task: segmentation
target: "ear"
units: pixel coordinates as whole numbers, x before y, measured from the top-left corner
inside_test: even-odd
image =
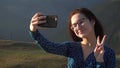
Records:
[[[74,29],[71,25],[70,29],[73,31],[74,31]]]

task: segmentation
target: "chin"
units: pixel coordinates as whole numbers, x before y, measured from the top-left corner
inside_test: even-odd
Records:
[[[86,37],[85,34],[81,34],[77,35],[79,38],[83,38]]]
[[[85,38],[89,35],[86,33],[80,33],[82,34],[78,34],[76,35],[80,38]]]
[[[76,36],[78,36],[80,38],[84,38],[88,36],[90,34],[87,32],[83,31],[81,32],[75,32]]]

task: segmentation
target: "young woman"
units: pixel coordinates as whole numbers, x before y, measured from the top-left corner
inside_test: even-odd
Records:
[[[30,25],[30,32],[35,41],[46,51],[50,53],[61,55],[68,57],[68,68],[115,68],[116,60],[114,51],[112,49],[105,46],[106,34],[105,36],[102,27],[100,23],[95,16],[91,11],[85,8],[79,8],[81,9],[76,9],[72,11],[69,17],[69,29],[71,37],[73,40],[72,42],[68,42],[58,43],[52,42],[43,37],[38,30],[43,29],[41,26],[41,28],[37,25],[39,24],[46,23],[46,16],[40,13],[37,13],[32,17]]]

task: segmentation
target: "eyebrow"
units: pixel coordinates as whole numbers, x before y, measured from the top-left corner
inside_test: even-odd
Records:
[[[80,19],[77,21],[85,20],[87,18],[84,17]],[[76,22],[72,25],[77,24]]]
[[[79,22],[81,20],[87,19],[84,17],[80,19],[79,18]]]

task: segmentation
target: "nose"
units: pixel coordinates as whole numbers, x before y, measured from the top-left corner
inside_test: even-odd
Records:
[[[77,24],[76,28],[79,29],[81,29],[83,27],[79,24]]]

